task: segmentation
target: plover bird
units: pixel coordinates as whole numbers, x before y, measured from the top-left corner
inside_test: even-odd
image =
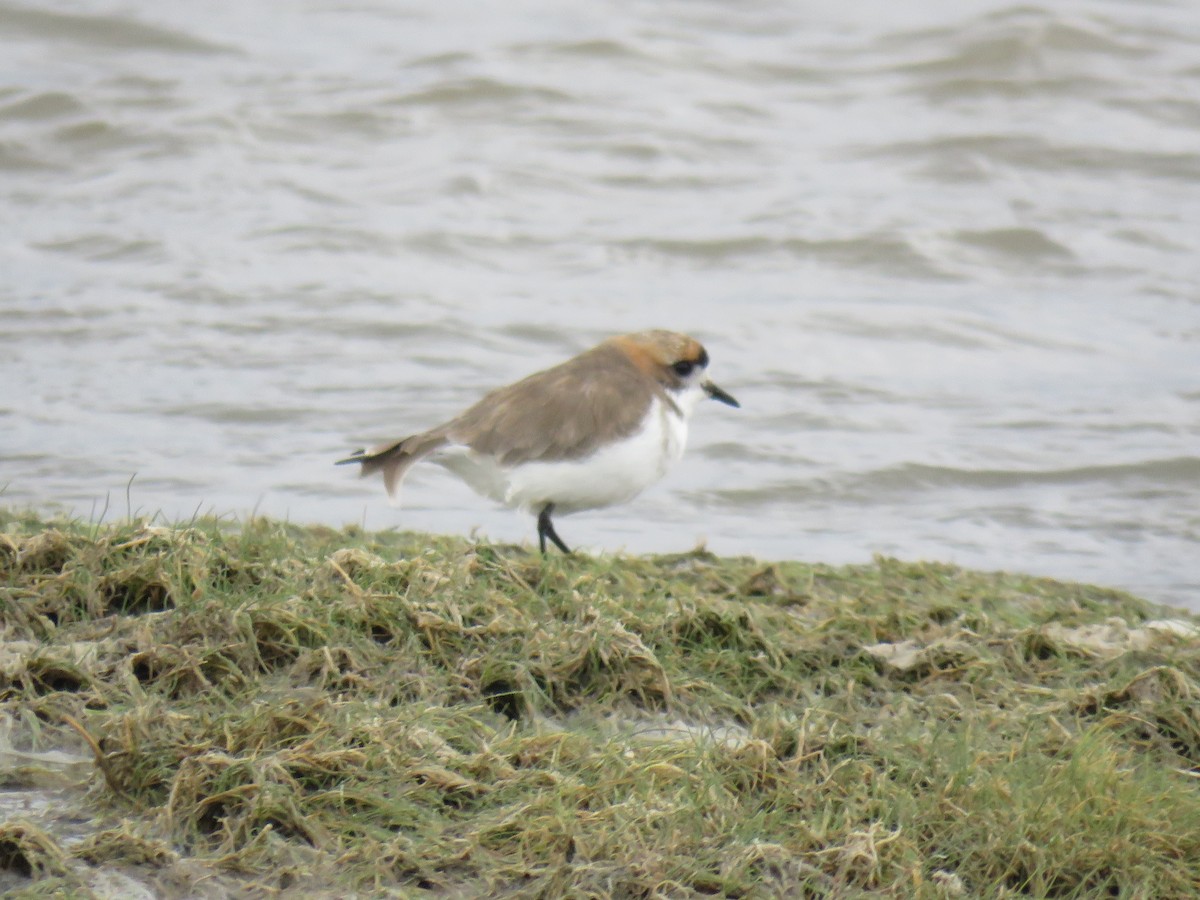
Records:
[[[738,402],[706,377],[709,355],[694,338],[660,329],[613,337],[559,365],[489,393],[462,414],[428,431],[357,451],[336,464],[361,463],[361,476],[382,472],[386,489],[394,505],[407,470],[426,457],[455,473],[479,494],[536,516],[540,551],[545,554],[547,537],[564,553],[571,552],[554,528],[552,517],[627,502],[660,478],[684,451],[690,414],[705,396],[738,408]]]

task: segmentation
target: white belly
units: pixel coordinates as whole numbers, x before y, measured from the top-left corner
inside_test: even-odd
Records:
[[[624,440],[601,448],[588,457],[564,462],[532,462],[510,467],[499,467],[493,460],[462,447],[452,447],[438,453],[433,459],[459,476],[478,493],[511,507],[537,513],[548,503],[554,504],[557,515],[627,502],[663,476],[669,468],[683,453],[687,436],[687,422],[655,397],[641,429]]]

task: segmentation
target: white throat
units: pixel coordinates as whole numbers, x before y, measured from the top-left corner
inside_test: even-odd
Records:
[[[669,391],[670,396],[679,409],[682,416],[685,421],[691,417],[697,404],[708,396],[699,382],[695,381],[684,385],[679,391]]]

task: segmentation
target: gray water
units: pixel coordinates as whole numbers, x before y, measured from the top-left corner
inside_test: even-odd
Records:
[[[533,539],[533,521],[482,500],[435,466],[415,469],[400,510],[332,460],[363,442],[422,430],[454,414],[486,390],[563,359],[612,333],[657,326],[690,332],[708,345],[715,377],[744,407],[702,406],[683,462],[633,504],[561,520],[563,538],[591,550],[683,551],[704,540],[714,552],[847,563],[881,553],[1104,583],[1200,610],[1200,5],[1193,2],[597,2],[193,2],[0,2],[0,502],[91,516],[265,513],[294,520]]]

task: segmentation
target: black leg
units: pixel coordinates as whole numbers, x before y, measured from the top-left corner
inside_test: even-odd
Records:
[[[571,551],[556,532],[550,519],[554,508],[554,503],[548,503],[542,510],[537,518],[538,526],[539,546],[543,556],[546,551],[546,540],[547,536],[564,554],[570,555]]]

